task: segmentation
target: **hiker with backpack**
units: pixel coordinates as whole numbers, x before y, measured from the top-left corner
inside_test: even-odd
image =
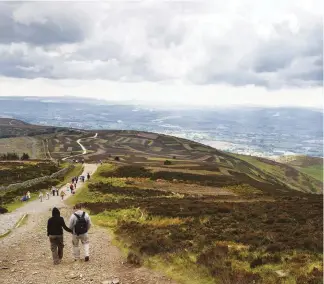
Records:
[[[63,257],[63,250],[64,246],[63,239],[63,229],[67,231],[68,232],[72,233],[72,230],[66,226],[63,217],[60,216],[60,212],[58,208],[54,207],[52,211],[52,217],[48,219],[47,230],[47,237],[48,235],[50,241],[53,260],[53,261],[55,265],[60,263]]]
[[[70,220],[69,227],[73,232],[72,240],[73,248],[73,252],[75,261],[79,260],[80,258],[80,254],[79,241],[80,243],[80,240],[84,247],[84,251],[85,261],[89,261],[89,245],[88,230],[90,229],[91,225],[91,220],[88,214],[80,209],[82,208],[81,204],[78,204],[74,207],[76,211],[71,215]]]

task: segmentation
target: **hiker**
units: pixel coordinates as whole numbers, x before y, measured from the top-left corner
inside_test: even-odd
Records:
[[[31,198],[31,194],[29,190],[26,194],[27,201],[28,200]]]
[[[62,199],[63,201],[64,199],[65,194],[66,195],[63,189],[62,188],[60,195]]]
[[[28,200],[26,195],[24,195],[21,199],[22,203],[23,202]]]
[[[89,181],[90,177],[90,173],[87,174],[87,178]]]
[[[63,257],[63,250],[64,246],[63,239],[63,229],[67,231],[68,232],[72,233],[72,230],[66,226],[63,217],[60,216],[60,212],[58,208],[54,207],[52,211],[52,217],[48,219],[47,230],[47,237],[48,235],[50,241],[53,260],[53,261],[55,265],[60,263]]]
[[[52,186],[52,192],[53,196],[55,196],[56,188],[55,186]]]
[[[73,177],[71,181],[72,183],[73,185],[75,180]]]
[[[76,211],[72,214],[70,218],[69,227],[73,232],[72,240],[73,248],[73,252],[75,261],[79,260],[80,258],[80,253],[79,242],[80,240],[84,247],[84,251],[85,261],[89,261],[89,242],[88,233],[87,233],[91,226],[91,220],[88,214],[80,209],[82,208],[81,204],[76,204],[74,208],[75,208]]]
[[[71,194],[73,194],[74,188],[73,182],[72,184],[71,182],[70,187]]]
[[[70,188],[70,184],[68,182],[66,185],[66,192],[69,192]]]
[[[43,200],[43,194],[40,190],[39,194],[39,198],[41,203]]]
[[[59,190],[60,189],[56,188],[56,193],[58,197],[59,195]]]
[[[47,190],[46,195],[47,200],[49,200],[50,196],[50,194]]]

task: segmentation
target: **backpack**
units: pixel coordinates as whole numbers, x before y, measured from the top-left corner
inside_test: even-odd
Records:
[[[88,229],[88,225],[86,220],[85,217],[85,212],[83,212],[81,216],[81,217],[75,213],[73,214],[76,216],[77,220],[75,226],[75,232],[78,236],[79,235],[87,233]]]

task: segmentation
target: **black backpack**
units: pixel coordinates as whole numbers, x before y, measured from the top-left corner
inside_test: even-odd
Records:
[[[83,212],[81,216],[81,217],[75,213],[74,214],[77,218],[77,220],[75,226],[75,232],[78,236],[79,235],[87,233],[88,229],[88,225],[86,220],[85,217],[85,212]]]

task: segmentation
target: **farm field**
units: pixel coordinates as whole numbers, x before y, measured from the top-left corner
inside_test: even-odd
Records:
[[[76,195],[70,202],[83,203],[93,216],[96,223],[112,230],[115,235],[115,242],[124,249],[130,263],[137,265],[146,265],[163,271],[181,283],[322,283],[323,218],[322,213],[322,196],[294,191],[282,195],[272,194],[250,184],[232,185],[221,184],[211,186],[201,183],[201,175],[192,173],[189,177],[184,172],[180,181],[178,172],[156,170],[135,166],[120,166],[105,164],[99,168],[88,187]],[[206,180],[214,181],[205,175]]]

